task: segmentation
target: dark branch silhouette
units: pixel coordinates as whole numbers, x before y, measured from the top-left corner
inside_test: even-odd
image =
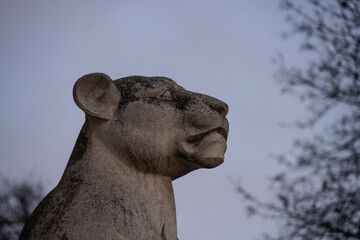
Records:
[[[295,95],[306,103],[311,117],[305,121],[298,122],[297,126],[301,128],[308,128],[316,126],[323,119],[333,120],[321,133],[310,139],[295,140],[293,148],[295,153],[291,155],[283,155],[277,156],[278,161],[286,167],[284,171],[272,177],[271,182],[276,199],[272,202],[262,202],[254,196],[241,184],[236,185],[238,191],[242,196],[247,204],[248,214],[275,219],[282,224],[277,236],[264,235],[264,239],[291,240],[351,240],[360,239],[360,83],[359,79],[360,71],[360,0],[331,0],[327,1],[313,0],[298,1],[286,0],[281,0],[281,6],[287,14],[287,20],[293,28],[283,35],[287,37],[297,34],[304,37],[300,49],[309,53],[312,59],[306,66],[294,67],[287,65],[282,57],[278,57],[277,62],[280,69],[276,77],[279,81],[283,91]],[[329,115],[331,111],[336,112],[337,117],[332,119]]]
[[[1,184],[0,191],[0,240],[10,240],[17,239],[24,225],[29,218],[32,212],[43,196],[43,190],[41,184],[35,184],[30,181],[15,182],[11,182],[7,180],[3,180]]]

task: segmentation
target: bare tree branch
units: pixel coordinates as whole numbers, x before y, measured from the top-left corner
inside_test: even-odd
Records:
[[[284,155],[277,156],[279,162],[284,164],[286,170],[272,177],[271,182],[275,196],[275,202],[261,202],[240,184],[236,184],[238,192],[246,202],[249,215],[256,215],[260,217],[269,217],[280,222],[282,226],[276,236],[264,235],[264,239],[291,240],[351,240],[360,239],[360,80],[360,0],[330,0],[326,1],[314,0],[280,0],[280,6],[287,14],[286,18],[292,29],[283,35],[289,37],[296,34],[304,37],[300,49],[311,54],[313,60],[306,65],[298,67],[288,66],[281,57],[277,58],[279,71],[276,77],[280,84],[283,91],[296,96],[305,102],[311,115],[309,119],[297,123],[298,128],[314,127],[322,118],[328,118],[330,112],[337,109],[339,117],[320,134],[310,139],[295,140],[293,147],[295,154],[290,156]]]

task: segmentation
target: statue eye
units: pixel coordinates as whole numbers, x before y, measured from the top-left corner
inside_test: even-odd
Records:
[[[161,98],[170,99],[172,99],[173,95],[169,90],[167,90],[164,92],[163,93],[161,96]]]

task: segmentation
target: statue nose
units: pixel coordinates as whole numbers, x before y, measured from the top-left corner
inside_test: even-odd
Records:
[[[212,98],[209,104],[211,108],[215,110],[217,112],[222,116],[225,117],[227,115],[228,111],[228,105],[225,103],[217,99],[213,98]]]

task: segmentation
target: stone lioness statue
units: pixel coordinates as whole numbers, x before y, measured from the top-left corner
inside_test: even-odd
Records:
[[[212,97],[188,91],[176,84],[173,80],[163,77],[150,77],[132,76],[112,81],[106,74],[94,73],[81,77],[75,84],[73,93],[76,104],[86,113],[86,119],[60,182],[41,202],[31,216],[20,235],[20,239],[48,240],[55,239],[87,240],[91,239],[148,240],[177,240],[174,194],[171,181],[199,168],[214,168],[223,162],[228,131],[228,122],[226,116],[228,109],[226,104]]]

